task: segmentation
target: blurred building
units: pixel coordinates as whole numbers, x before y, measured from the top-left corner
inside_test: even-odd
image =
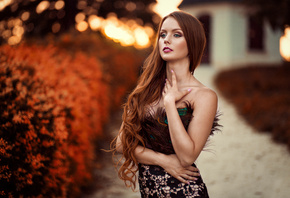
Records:
[[[219,68],[223,68],[234,67],[253,64],[273,64],[282,62],[282,58],[279,52],[279,40],[281,36],[281,31],[277,30],[273,31],[268,23],[258,21],[252,16],[248,8],[241,4],[241,0],[183,0],[179,7],[182,10],[192,14],[200,20],[204,25],[208,42],[202,62],[202,64],[209,65]]]

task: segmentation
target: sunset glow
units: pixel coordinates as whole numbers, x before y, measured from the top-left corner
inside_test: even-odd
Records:
[[[139,25],[134,21],[133,20],[127,21],[127,23],[120,20],[115,16],[114,15],[110,15],[107,19],[102,18],[95,15],[91,15],[88,20],[89,26],[92,30],[99,30],[106,36],[110,39],[111,39],[115,42],[119,43],[123,46],[130,46],[134,45],[137,48],[141,48],[148,47],[150,44],[150,36],[154,36],[152,32],[154,32],[152,28],[148,26],[143,27]],[[80,30],[77,25],[77,28],[80,32]]]
[[[165,0],[156,0],[157,2],[157,3],[153,8],[154,11],[162,17],[163,17],[172,12],[175,11],[179,10],[178,7],[183,0],[169,0],[171,1]]]
[[[89,26],[92,30],[99,30],[110,39],[121,44],[123,46],[133,46],[137,48],[145,48],[151,45],[151,40],[154,35],[154,30],[149,26],[140,26],[137,22],[133,20],[129,20],[125,22],[118,19],[116,16],[112,15],[106,19],[99,17],[95,15],[91,15],[88,20]],[[153,11],[157,13],[158,15],[162,17],[174,11],[178,10],[177,6],[178,7],[183,0],[170,0],[172,1],[164,0],[157,0],[157,3],[152,7]],[[137,7],[133,2],[126,4],[126,9],[133,11]],[[77,23],[83,21],[84,17],[81,15],[77,15],[76,20]],[[77,21],[77,17],[82,18]],[[81,30],[77,28],[79,31]]]
[[[290,61],[290,27],[286,28],[284,32],[285,34],[280,39],[280,51],[281,55],[286,61]]]

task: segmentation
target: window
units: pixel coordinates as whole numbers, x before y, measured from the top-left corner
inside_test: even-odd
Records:
[[[211,30],[210,32],[211,23],[211,19],[210,15],[202,15],[198,17],[198,18],[203,25],[204,26],[206,38],[207,40],[203,56],[201,62],[202,63],[204,63],[209,64],[210,62],[210,38]]]
[[[264,23],[256,18],[252,16],[250,16],[248,20],[248,49],[252,51],[263,51],[264,49]]]

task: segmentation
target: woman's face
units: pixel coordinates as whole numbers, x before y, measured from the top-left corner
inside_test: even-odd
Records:
[[[163,60],[167,61],[176,61],[184,59],[188,59],[188,50],[186,41],[183,32],[180,27],[177,21],[172,17],[168,17],[163,23],[160,30],[159,37],[159,52]]]

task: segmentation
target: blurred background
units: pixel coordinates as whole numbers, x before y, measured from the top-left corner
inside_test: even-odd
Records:
[[[221,121],[223,132],[214,136],[216,155],[204,153],[197,162],[208,186],[211,197],[238,197],[237,192],[243,197],[288,197],[290,184],[290,64],[290,0],[95,0],[0,0],[0,174],[0,197],[141,197],[138,193],[125,188],[124,184],[118,177],[111,158],[111,153],[106,153],[100,149],[109,149],[109,143],[117,133],[121,122],[121,107],[126,97],[136,84],[143,62],[154,46],[157,27],[162,17],[175,10],[182,10],[192,14],[202,22],[206,31],[207,43],[202,62],[195,74],[200,81],[217,92],[219,96],[219,108],[223,115]]]

